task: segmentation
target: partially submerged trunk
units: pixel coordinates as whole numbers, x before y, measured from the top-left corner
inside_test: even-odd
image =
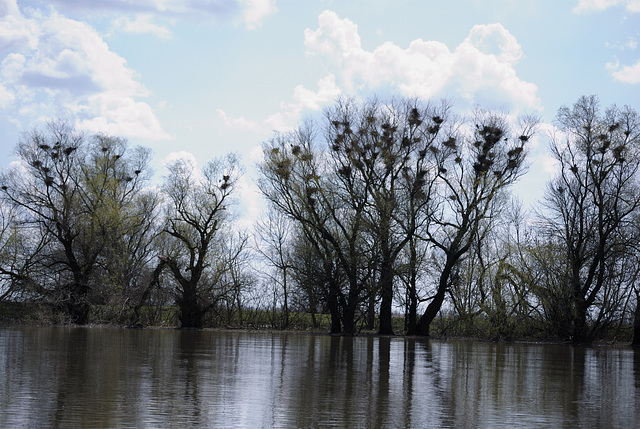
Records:
[[[634,333],[632,343],[633,346],[640,347],[640,291],[636,291],[636,306],[634,318]]]
[[[190,290],[186,290],[182,297],[178,300],[178,304],[180,312],[180,324],[181,328],[190,328],[199,329],[203,327],[203,317],[204,313],[198,301],[197,295],[194,287]]]

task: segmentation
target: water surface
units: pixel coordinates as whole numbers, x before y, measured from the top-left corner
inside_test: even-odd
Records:
[[[640,426],[640,351],[624,348],[592,348],[563,345],[514,344],[365,337],[347,338],[299,334],[161,330],[130,330],[113,328],[11,327],[0,329],[0,427],[137,427],[218,427],[241,428],[278,427],[442,427],[631,428]]]

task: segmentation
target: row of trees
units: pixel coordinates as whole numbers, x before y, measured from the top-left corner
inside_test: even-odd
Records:
[[[583,97],[573,106],[558,111],[555,135],[551,136],[551,154],[558,164],[558,174],[550,180],[538,213],[524,214],[508,193],[510,188],[525,172],[528,147],[539,123],[536,117],[517,118],[478,109],[466,117],[455,116],[449,104],[399,98],[385,102],[342,99],[326,111],[323,120],[307,120],[295,131],[275,134],[264,146],[258,184],[270,208],[252,233],[236,231],[229,207],[242,169],[235,155],[209,163],[200,172],[183,159],[172,163],[161,189],[148,186],[148,149],[128,148],[124,140],[104,135],[84,136],[60,122],[26,135],[16,148],[21,165],[5,172],[0,179],[2,217],[0,268],[3,300],[47,301],[75,323],[87,323],[91,307],[99,304],[124,308],[131,322],[149,305],[177,305],[182,327],[202,327],[206,315],[220,307],[279,309],[283,327],[288,327],[292,313],[329,314],[332,333],[355,334],[362,326],[393,335],[393,315],[403,311],[406,334],[428,336],[438,315],[446,312],[452,324],[469,327],[486,326],[496,339],[531,334],[588,342],[601,332],[634,319],[640,328],[638,247],[640,235],[638,178],[640,121],[634,109],[612,107],[601,113],[596,97]],[[266,288],[257,287],[261,277]]]
[[[99,134],[88,136],[76,131],[63,122],[50,122],[45,130],[35,130],[23,137],[16,149],[20,164],[4,173],[1,178],[2,204],[1,256],[2,296],[4,300],[43,301],[51,305],[71,323],[87,324],[92,305],[125,306],[134,317],[142,306],[153,302],[162,306],[172,299],[179,308],[181,326],[202,327],[202,316],[221,299],[230,297],[231,289],[240,287],[232,281],[234,266],[246,245],[246,239],[221,230],[222,225],[230,220],[225,210],[241,172],[236,156],[210,162],[200,172],[183,159],[168,165],[169,173],[160,191],[148,186],[150,150],[138,147],[130,149],[123,139]],[[160,298],[151,296],[162,275],[167,272],[173,285]]]

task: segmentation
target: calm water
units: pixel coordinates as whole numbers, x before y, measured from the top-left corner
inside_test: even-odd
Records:
[[[295,334],[160,330],[131,330],[108,328],[14,327],[0,329],[0,428],[26,427],[163,427],[378,427],[391,428],[472,427],[627,428],[640,427],[640,351],[621,348],[591,348],[551,345],[500,344],[479,342],[420,340],[397,338],[346,338]]]

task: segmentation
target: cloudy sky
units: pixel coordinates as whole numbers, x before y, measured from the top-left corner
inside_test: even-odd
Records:
[[[294,126],[300,119],[319,112],[341,94],[353,95],[388,94],[451,99],[460,113],[475,105],[517,112],[537,113],[549,124],[560,106],[573,104],[581,95],[598,94],[604,106],[614,103],[640,109],[640,0],[341,0],[0,0],[0,168],[14,161],[12,151],[22,132],[55,116],[73,121],[78,128],[109,133],[154,149],[153,166],[160,181],[163,162],[177,156],[193,156],[200,164],[230,151],[239,152],[248,170],[244,186],[245,210],[254,210],[251,179],[261,143],[274,132]],[[546,138],[537,139],[531,169],[517,189],[528,198],[537,198],[550,175]]]

